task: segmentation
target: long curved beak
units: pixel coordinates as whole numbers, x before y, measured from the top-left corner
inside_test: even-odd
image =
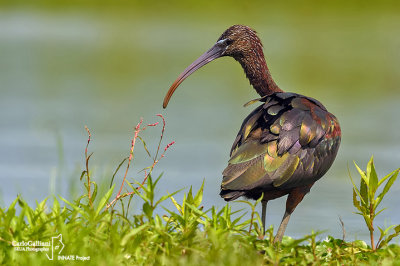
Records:
[[[197,70],[208,63],[222,56],[223,52],[224,52],[226,47],[221,46],[217,43],[206,52],[197,59],[181,73],[171,86],[166,95],[164,99],[163,106],[163,108],[166,108],[170,99],[178,86],[189,76]]]

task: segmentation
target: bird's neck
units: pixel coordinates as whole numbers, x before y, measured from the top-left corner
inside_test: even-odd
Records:
[[[274,81],[267,66],[262,49],[261,47],[255,49],[251,52],[251,56],[244,56],[235,58],[242,66],[250,83],[261,97],[276,92],[283,92]]]

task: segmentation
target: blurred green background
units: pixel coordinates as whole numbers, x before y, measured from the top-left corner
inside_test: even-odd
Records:
[[[3,208],[19,193],[33,204],[51,194],[67,194],[80,186],[79,179],[87,137],[84,124],[92,130],[93,138],[90,148],[94,153],[90,164],[97,175],[109,180],[114,169],[128,153],[134,127],[142,116],[149,123],[157,120],[154,114],[163,113],[167,121],[165,140],[177,141],[157,168],[157,174],[164,172],[160,193],[170,192],[192,185],[197,188],[205,178],[205,207],[225,204],[218,195],[222,171],[227,163],[230,147],[243,120],[256,105],[243,109],[242,104],[258,96],[249,85],[239,64],[230,58],[219,59],[194,74],[179,87],[166,110],[161,107],[163,98],[168,88],[182,70],[211,46],[225,29],[234,24],[246,24],[257,30],[264,46],[268,64],[274,78],[283,90],[295,92],[316,98],[338,117],[342,127],[342,144],[336,162],[326,176],[318,182],[296,211],[286,233],[296,237],[309,233],[311,229],[324,230],[337,237],[342,236],[338,216],[342,217],[350,239],[367,237],[360,218],[352,213],[351,186],[348,178],[347,167],[356,175],[352,163],[353,159],[364,167],[370,156],[374,154],[378,172],[382,175],[400,166],[400,110],[398,103],[400,96],[400,8],[396,1],[230,1],[207,2],[193,1],[3,1],[0,5],[0,176]],[[380,217],[379,224],[399,223],[400,186],[396,183],[384,204],[389,208]],[[269,204],[267,223],[279,223],[284,210],[284,198]],[[145,153],[139,149],[131,176],[140,180],[139,170],[150,162],[143,160]],[[156,145],[157,130],[146,132],[146,142]],[[244,204],[234,203],[234,208],[245,208]]]

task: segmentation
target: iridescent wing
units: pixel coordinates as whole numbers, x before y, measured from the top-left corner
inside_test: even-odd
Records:
[[[226,168],[223,172],[223,179],[221,187],[221,196],[226,200],[231,200],[243,195],[252,198],[257,198],[261,195],[261,191],[266,191],[276,189],[284,189],[312,183],[319,179],[330,167],[336,155],[340,142],[340,127],[335,117],[326,110],[322,104],[311,98],[292,93],[276,93],[259,99],[264,103],[253,111],[244,121],[231,149],[231,157]]]

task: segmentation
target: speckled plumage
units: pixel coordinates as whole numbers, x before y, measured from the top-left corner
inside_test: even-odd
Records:
[[[235,45],[230,45],[222,56],[230,56],[240,63],[246,75],[254,89],[256,90],[259,95],[264,96],[273,92],[278,92],[282,91],[273,80],[271,76],[264,57],[263,48],[262,44],[255,31],[249,27],[242,25],[233,25],[222,34],[218,40],[230,40]]]

